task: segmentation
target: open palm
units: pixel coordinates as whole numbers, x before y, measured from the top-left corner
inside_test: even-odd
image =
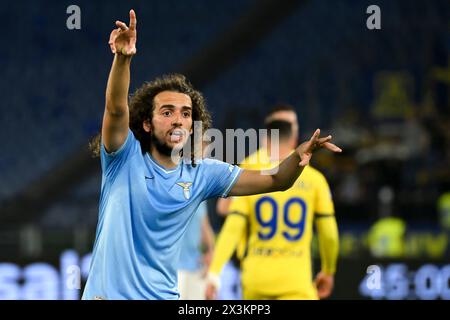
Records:
[[[137,38],[136,25],[137,22],[136,17],[134,10],[130,10],[130,19],[129,28],[124,22],[118,21],[115,23],[118,28],[113,30],[110,35],[109,44],[112,52],[117,53],[128,56],[133,56],[136,52],[136,42]]]

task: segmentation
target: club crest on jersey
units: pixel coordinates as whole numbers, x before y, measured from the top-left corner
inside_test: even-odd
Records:
[[[188,189],[192,186],[192,182],[188,182],[184,183],[183,182],[175,183],[183,188],[183,190],[184,198],[188,200],[190,197],[190,189]]]

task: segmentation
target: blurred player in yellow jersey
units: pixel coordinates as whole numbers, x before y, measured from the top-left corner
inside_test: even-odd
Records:
[[[247,231],[247,252],[242,262],[242,286],[244,299],[315,299],[328,297],[333,288],[338,250],[338,233],[330,190],[325,178],[319,171],[308,166],[304,170],[294,186],[284,192],[280,192],[233,198],[226,221],[219,235],[216,250],[210,268],[206,296],[214,299],[219,285],[219,275],[223,266],[230,258],[242,237]],[[296,144],[297,136],[291,122],[270,119],[266,126],[270,130],[279,129],[279,151],[268,139],[266,148],[261,149],[253,155],[260,158],[252,166],[256,169],[269,169],[274,167],[291,153]],[[313,231],[313,221],[318,232],[321,260],[321,270],[313,282],[310,250]]]
[[[223,284],[220,289],[217,295],[218,299],[233,300],[238,300],[242,299],[240,275],[240,263],[244,257],[247,245],[247,232],[244,232],[229,263],[226,264],[221,273],[221,280]],[[264,120],[265,125],[274,120],[281,120],[289,122],[291,124],[294,147],[298,145],[299,126],[296,112],[293,106],[286,104],[276,104],[267,115]],[[269,167],[270,163],[278,160],[278,155],[272,160],[267,151],[267,140],[261,140],[261,148],[244,159],[239,165],[241,168],[251,170],[258,170]],[[227,198],[219,198],[217,201],[216,212],[222,216],[226,216],[229,212],[232,197]]]

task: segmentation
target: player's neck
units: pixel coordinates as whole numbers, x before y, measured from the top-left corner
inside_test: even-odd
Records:
[[[178,156],[168,156],[159,152],[155,147],[152,147],[149,153],[154,161],[155,161],[160,165],[168,169],[172,169],[178,165],[180,161],[180,157]]]

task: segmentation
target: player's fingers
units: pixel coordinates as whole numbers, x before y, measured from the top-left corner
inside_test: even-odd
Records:
[[[309,164],[310,158],[311,160],[311,155],[309,154],[304,154],[299,164],[299,166],[303,167]]]
[[[331,292],[327,287],[322,287],[324,288],[319,289],[318,294],[320,299],[324,299],[328,297],[329,296]]]
[[[320,299],[325,298],[326,296],[326,285],[324,283],[321,278],[317,278],[315,282],[317,290],[318,295]]]
[[[315,142],[318,138],[320,135],[320,129],[316,129],[316,130],[312,136],[310,140],[311,142]]]
[[[135,30],[136,28],[137,21],[136,16],[136,15],[133,9],[131,9],[129,14],[130,16],[130,21],[129,26],[130,24],[130,30]]]
[[[123,22],[119,21],[115,21],[117,22],[115,23],[117,27],[118,27],[123,31],[129,30],[128,29],[127,25]]]
[[[324,299],[326,297],[323,291],[324,290],[318,290],[318,293],[319,299]]]
[[[331,141],[332,137],[333,136],[329,135],[328,136],[323,138],[319,138],[317,141],[318,144],[321,145],[327,142]]]
[[[334,144],[329,142],[325,142],[323,145],[323,147],[331,151],[336,152],[343,152],[341,151],[343,150]]]
[[[135,54],[136,52],[136,48],[127,48],[123,47],[121,52],[123,56],[124,55],[127,56],[131,56]]]
[[[109,41],[110,44],[113,43],[119,32],[120,28],[118,28],[113,30],[112,31],[110,34]]]
[[[115,40],[118,34],[120,29],[115,29],[111,32],[110,37],[108,43],[113,54],[114,53],[116,52],[115,44]]]
[[[127,51],[127,55],[134,55],[136,53],[136,49],[137,48],[133,47]]]
[[[134,55],[135,51],[135,49],[125,48],[125,46],[122,50],[122,54],[126,56],[130,56]]]

